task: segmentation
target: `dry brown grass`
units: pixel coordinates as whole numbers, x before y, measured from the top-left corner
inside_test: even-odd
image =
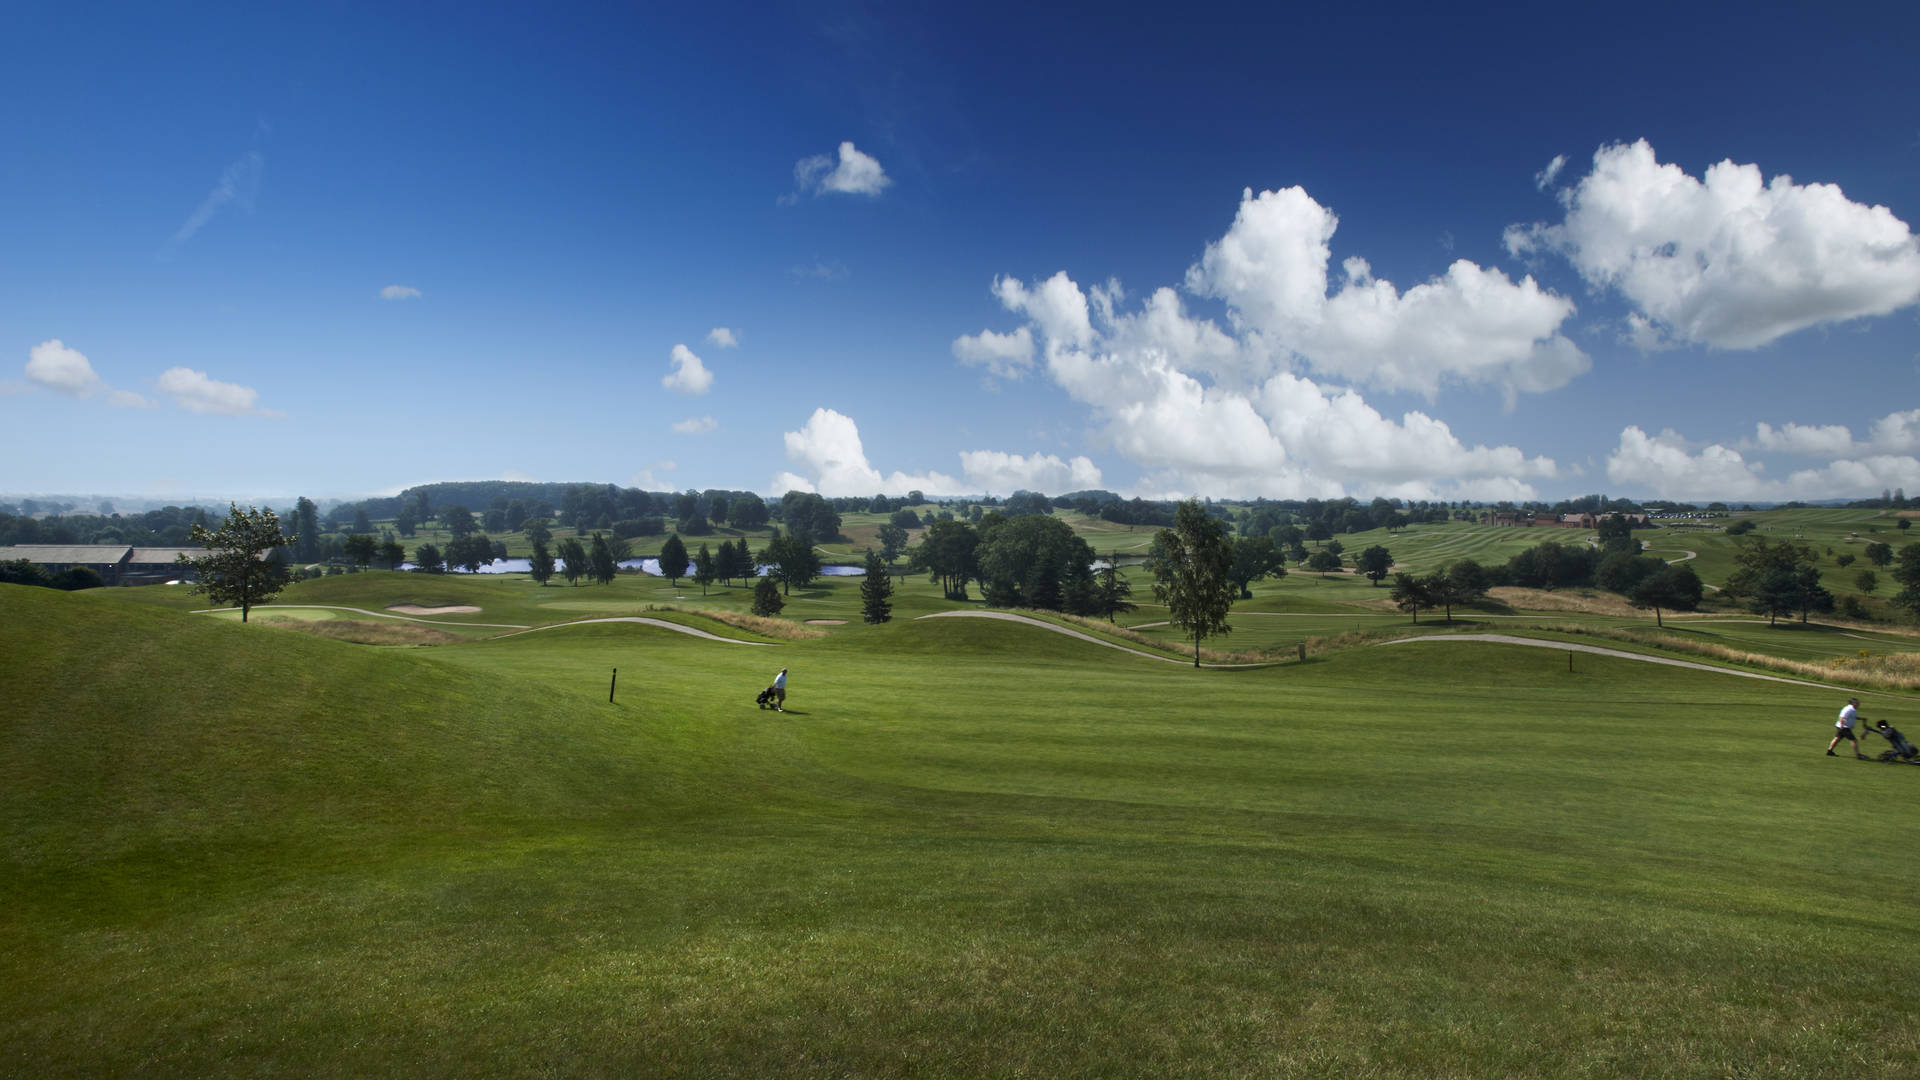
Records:
[[[1798,661],[1670,635],[1628,628],[1597,627],[1578,624],[1538,625],[1530,629],[1566,633],[1652,646],[1661,650],[1711,658],[1821,682],[1839,682],[1870,689],[1910,692],[1920,690],[1920,653],[1875,654],[1862,649],[1853,657],[1837,657],[1821,661]]]
[[[668,605],[647,605],[646,611],[672,612],[705,618],[764,636],[784,640],[809,640],[825,637],[827,632],[810,628],[791,621],[723,610],[691,609]]]
[[[459,635],[434,628],[411,623],[383,620],[370,621],[360,620],[331,619],[316,621],[286,621],[276,624],[281,627],[330,639],[368,645],[389,646],[427,646],[447,644],[466,640]]]
[[[1623,598],[1617,595],[1584,588],[1554,591],[1506,586],[1489,589],[1489,597],[1516,610],[1577,613],[1616,616],[1639,616],[1647,613],[1633,607]]]

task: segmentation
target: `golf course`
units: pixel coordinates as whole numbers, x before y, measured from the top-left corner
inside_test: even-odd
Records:
[[[624,573],[608,586],[537,585],[526,576],[352,572],[295,583],[243,621],[176,586],[62,591],[0,584],[0,1073],[9,1076],[1335,1077],[1911,1077],[1920,1074],[1920,969],[1911,940],[1920,903],[1920,767],[1822,754],[1842,704],[1920,734],[1920,694],[1855,678],[1849,659],[1920,652],[1911,625],[1768,622],[1727,606],[1683,619],[1613,607],[1534,609],[1518,599],[1411,619],[1357,575],[1294,573],[1257,583],[1199,664],[1134,566],[1134,610],[1112,624],[1028,611],[997,619],[916,576],[898,578],[888,622],[864,623],[858,576],[793,589],[778,619],[747,617],[752,590]],[[1457,523],[1384,539],[1415,570],[1515,549],[1515,533]],[[1696,560],[1710,586],[1732,564],[1714,539],[1651,531],[1650,554]],[[1777,527],[1849,534],[1851,519],[1787,512]],[[780,668],[790,671],[785,713],[753,705]],[[1097,551],[1144,549],[1140,531],[1092,540]]]

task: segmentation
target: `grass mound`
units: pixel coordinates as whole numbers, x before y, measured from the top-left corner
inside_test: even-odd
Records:
[[[1846,807],[1873,807],[1876,832],[1911,832],[1917,768],[1821,757],[1834,695],[1594,656],[1570,673],[1560,656],[1469,642],[1440,650],[1362,649],[1260,670],[1194,670],[991,619],[904,619],[750,649],[622,622],[413,649],[375,649],[100,595],[0,589],[0,1070],[16,1075],[815,1075],[1906,1076],[1920,1069],[1919,1000],[1903,941],[1920,869],[1844,827]],[[757,711],[750,700],[780,666],[792,672],[787,714]]]

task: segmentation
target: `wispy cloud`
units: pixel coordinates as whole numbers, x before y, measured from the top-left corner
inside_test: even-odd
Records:
[[[794,170],[796,191],[777,200],[784,205],[793,205],[801,194],[810,193],[816,197],[825,194],[851,194],[875,197],[892,183],[877,159],[858,150],[851,141],[844,141],[839,145],[837,159],[831,155],[823,154],[807,157],[796,163]]]
[[[675,434],[696,435],[709,433],[717,427],[717,422],[711,415],[695,418],[691,418],[671,424],[671,429]]]
[[[843,262],[836,260],[825,260],[817,259],[810,265],[796,265],[789,268],[789,275],[798,280],[836,280],[848,277],[850,272]]]
[[[1546,166],[1535,175],[1536,188],[1543,191],[1554,184],[1567,163],[1567,155],[1561,154],[1555,156]]]
[[[726,327],[716,327],[710,330],[706,338],[707,342],[721,348],[728,348],[737,347],[739,343],[735,331]]]
[[[167,249],[168,253],[187,242],[218,213],[220,209],[230,203],[238,204],[244,211],[251,212],[261,184],[264,170],[264,157],[259,151],[249,151],[225,170],[210,192],[170,239]]]
[[[419,298],[424,294],[417,288],[403,285],[393,284],[381,289],[378,295],[381,299],[390,301]]]

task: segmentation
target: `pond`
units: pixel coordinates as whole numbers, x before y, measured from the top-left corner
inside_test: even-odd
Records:
[[[525,558],[494,559],[491,563],[481,565],[476,573],[489,574],[530,573],[532,560]],[[636,569],[654,576],[660,576],[658,558],[653,558],[622,560],[618,565],[621,569],[630,570]],[[829,577],[864,576],[864,567],[830,565],[822,567],[820,575]],[[416,564],[405,562],[398,569],[412,571],[420,569]],[[556,573],[562,572],[565,560],[555,559]],[[759,576],[764,576],[770,568],[763,566],[759,568]],[[452,573],[465,573],[463,569],[453,568]]]

